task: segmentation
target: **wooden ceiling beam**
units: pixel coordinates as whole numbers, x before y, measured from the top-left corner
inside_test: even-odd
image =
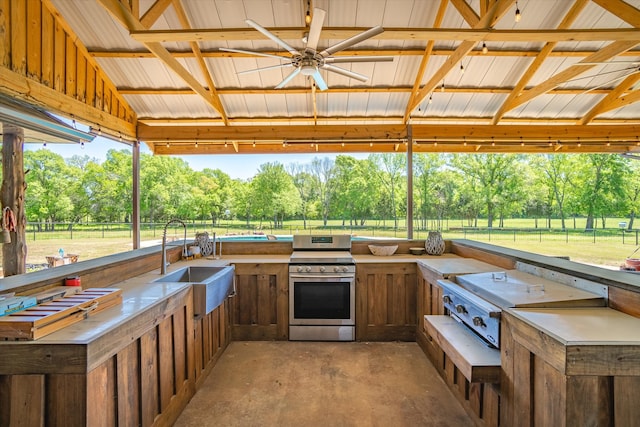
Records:
[[[337,57],[342,56],[424,56],[425,49],[406,49],[358,49],[336,52],[333,56]],[[131,50],[94,50],[87,51],[92,56],[98,58],[156,58],[150,51]],[[484,55],[480,49],[470,51],[467,56],[510,57],[535,57],[540,54],[540,50],[498,49],[493,48]],[[216,49],[201,50],[202,56],[206,58],[228,58],[255,57],[248,54],[233,52],[227,52]],[[597,51],[591,50],[554,50],[547,56],[552,57],[586,57]],[[168,51],[176,58],[194,58],[195,54],[191,50],[187,51],[183,50],[179,51],[172,50]],[[441,49],[435,48],[431,50],[431,56],[449,56],[455,51],[451,49]],[[640,56],[640,51],[629,50],[617,56]],[[271,54],[280,54],[283,52],[270,50],[255,50],[262,53]]]
[[[620,108],[616,104],[617,99],[636,85],[635,84],[640,80],[640,73],[635,73],[625,78],[617,87],[612,90],[595,106],[586,114],[582,118],[579,123],[582,125],[590,123],[596,116],[605,112],[610,111],[616,108]]]
[[[408,105],[406,110],[410,112],[414,110],[426,97],[446,76],[453,68],[457,66],[460,62],[476,45],[476,41],[470,40],[465,40],[456,48],[454,52],[445,62],[433,75],[429,81],[424,85]],[[514,0],[497,0],[480,20],[475,24],[475,29],[489,29],[504,15]],[[405,117],[411,115],[405,113]]]
[[[423,54],[421,61],[414,83],[412,90],[405,112],[403,121],[407,123],[412,110],[409,108],[413,103],[414,99],[417,97],[420,87],[420,85],[424,77],[425,72],[435,44],[434,40],[429,40]],[[441,2],[433,25],[436,29],[441,26],[448,4],[448,0],[441,0]]]
[[[174,0],[156,0],[154,4],[151,6],[149,8],[140,19],[140,22],[144,28],[151,28],[155,22],[159,19],[167,8]],[[134,13],[134,16],[138,16],[138,15]]]
[[[507,112],[513,108],[512,105],[514,101],[522,92],[538,70],[540,69],[557,44],[557,42],[547,42],[538,55],[525,71],[511,93],[503,103],[496,113],[493,120],[493,124],[497,124],[504,115]],[[587,4],[588,0],[578,0],[573,5],[560,24],[557,29],[568,29],[576,19]]]
[[[633,28],[548,30],[542,29],[507,30],[496,30],[489,28],[466,29],[446,28],[439,29],[409,28],[385,28],[384,32],[372,38],[378,40],[402,40],[425,41],[431,40],[454,41],[465,41],[520,42],[524,43],[543,42],[625,41],[638,39],[637,30]],[[264,40],[264,36],[252,29],[203,29],[181,30],[134,30],[130,32],[131,38],[142,43],[185,42],[218,41],[216,42]],[[323,28],[320,39],[345,40],[369,28]],[[285,28],[280,27],[267,29],[283,40],[300,40],[308,29],[302,27],[298,28]],[[510,4],[516,0],[505,0]]]
[[[167,142],[174,143],[178,142],[245,141],[274,142],[279,144],[283,142],[308,141],[391,141],[395,142],[407,139],[407,125],[398,124],[312,125],[214,126],[150,126],[139,122],[137,135],[142,141],[162,144]],[[640,125],[575,125],[571,126],[549,125],[484,125],[412,124],[412,138],[416,141],[449,141],[460,142],[464,141],[481,143],[502,142],[516,143],[525,142],[553,143],[557,141],[568,142],[587,141],[635,142],[640,134]]]
[[[224,119],[226,116],[223,109],[219,110],[222,105],[220,101],[201,85],[199,81],[175,59],[161,43],[155,42],[144,42],[145,47],[151,52],[182,79],[197,93],[205,99]],[[144,30],[144,28],[138,19],[117,0],[99,0],[100,4],[106,10],[122,25],[130,31],[135,30]]]

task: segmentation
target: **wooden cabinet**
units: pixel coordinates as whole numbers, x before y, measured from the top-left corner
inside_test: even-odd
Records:
[[[288,264],[266,263],[236,263],[235,267],[236,279],[236,295],[231,300],[232,334],[233,340],[287,340],[289,320]]]
[[[230,306],[232,297],[228,297],[222,304],[208,314],[194,320],[194,335],[195,371],[196,387],[197,389],[206,378],[208,374],[231,341],[231,337]]]
[[[161,302],[148,307],[130,320],[111,329],[106,328],[98,338],[88,343],[74,342],[23,342],[2,343],[0,356],[0,425],[95,426],[137,425],[144,426],[172,424],[194,394],[195,386],[192,288],[185,287]],[[72,334],[74,325],[66,328]]]
[[[502,376],[501,425],[530,427],[537,426],[636,426],[640,417],[637,393],[640,388],[640,340],[638,336],[640,320],[609,308],[567,308],[563,309],[520,309],[504,311],[502,319]]]
[[[364,263],[356,265],[356,339],[360,341],[414,341],[417,319],[416,312],[416,296],[417,276],[415,263],[379,263],[373,264]]]

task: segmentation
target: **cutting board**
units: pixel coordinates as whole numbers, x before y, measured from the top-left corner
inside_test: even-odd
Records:
[[[11,340],[35,340],[65,327],[81,321],[90,316],[121,303],[122,299],[122,290],[114,288],[90,288],[81,292],[53,300],[4,317],[0,317],[0,339]]]
[[[596,294],[516,270],[471,274],[455,277],[458,284],[501,308],[526,307],[548,308],[555,307],[601,307],[606,305],[605,299]]]

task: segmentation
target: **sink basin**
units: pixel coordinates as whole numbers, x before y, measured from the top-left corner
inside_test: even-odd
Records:
[[[220,267],[206,266],[192,266],[185,267],[165,275],[153,282],[170,283],[192,283],[194,291],[194,316],[206,315],[223,303],[226,298],[231,294],[234,289],[234,266],[224,266]]]

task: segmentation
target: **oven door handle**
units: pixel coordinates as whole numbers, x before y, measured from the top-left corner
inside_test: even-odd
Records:
[[[322,275],[304,274],[290,274],[289,276],[290,278],[311,279],[351,279],[355,278],[355,274],[345,275],[328,275],[320,274]]]

